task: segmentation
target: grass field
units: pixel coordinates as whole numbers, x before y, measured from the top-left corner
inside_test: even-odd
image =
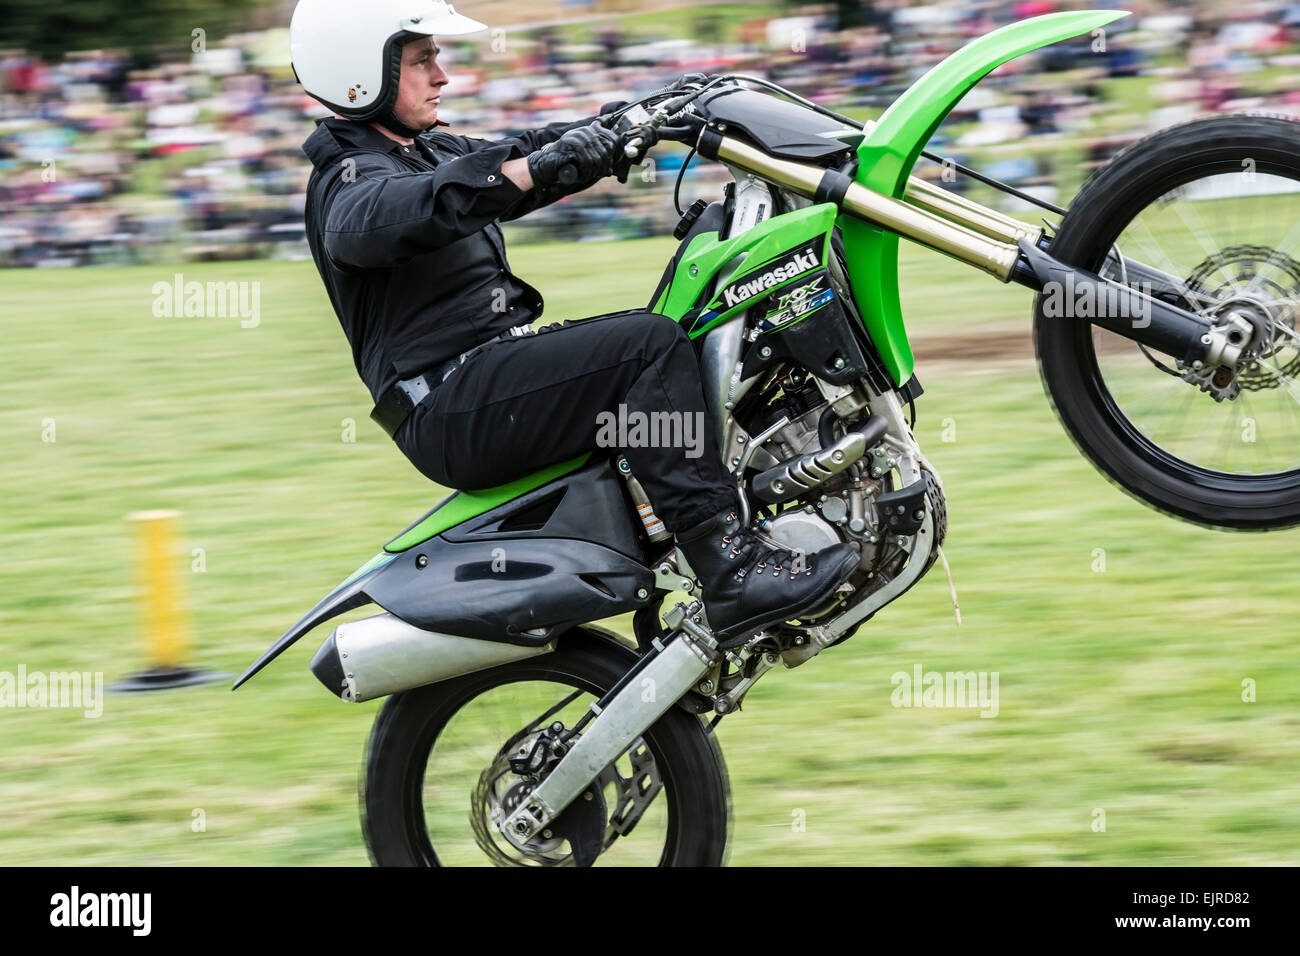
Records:
[[[951,518],[948,550],[965,622],[956,628],[941,568],[854,637],[795,671],[770,674],[718,729],[731,772],[734,806],[732,864],[1294,864],[1300,861],[1300,666],[1297,662],[1299,534],[1229,535],[1178,524],[1135,503],[1092,471],[1058,426],[1022,342],[1004,362],[936,361],[921,365],[918,437],[945,479]],[[237,673],[307,607],[440,497],[367,419],[368,402],[311,263],[237,263],[142,269],[0,273],[7,375],[0,379],[0,430],[4,443],[0,554],[0,671],[102,670],[110,681],[142,665],[127,512],[170,507],[184,512],[181,565],[197,637],[195,663]],[[73,710],[0,709],[0,861],[12,864],[364,864],[356,798],[359,761],[377,703],[349,706],[329,696],[305,669],[322,629],[234,695],[226,684],[154,695],[109,697],[98,720]],[[635,306],[647,298],[672,244],[659,241],[518,248],[513,265],[547,294],[549,320]],[[923,354],[944,355],[934,336],[1027,336],[1029,296],[930,256],[905,260],[907,303]],[[260,282],[260,324],[242,329],[237,318],[155,318],[151,287],[179,270],[187,280]],[[969,709],[893,708],[891,675],[921,665],[928,671],[998,671],[1000,712],[990,720]],[[190,573],[191,552],[201,547],[206,570]],[[1255,681],[1257,700],[1243,702],[1243,680]]]

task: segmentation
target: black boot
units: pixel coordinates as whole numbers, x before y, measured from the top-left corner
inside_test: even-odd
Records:
[[[753,532],[741,526],[734,508],[677,534],[677,542],[700,581],[709,624],[721,646],[726,647],[741,643],[763,628],[791,619],[829,598],[839,586],[849,578],[859,562],[859,553],[848,544],[838,544],[800,557],[789,550],[776,549]]]

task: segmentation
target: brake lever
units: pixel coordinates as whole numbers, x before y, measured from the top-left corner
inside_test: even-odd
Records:
[[[632,127],[623,138],[620,154],[614,162],[613,172],[620,184],[626,184],[631,165],[640,165],[646,154],[658,141],[658,136],[655,128],[644,124]]]
[[[597,119],[606,129],[615,129],[620,125],[629,123],[628,114],[636,107],[645,119],[629,127],[624,135],[621,153],[614,161],[612,172],[621,184],[626,184],[631,165],[639,164],[646,154],[659,140],[658,130],[673,116],[680,113],[700,95],[725,77],[720,76],[703,85],[691,88],[656,107],[653,113],[648,114],[640,102],[615,113]],[[577,170],[571,163],[560,169],[558,178],[561,183],[567,185],[577,181]]]
[[[557,173],[557,180],[560,185],[571,185],[578,181],[578,170],[576,165],[572,163],[565,163]],[[594,122],[608,129],[616,131],[623,117],[623,111],[595,118]],[[626,172],[619,181],[626,182]],[[618,161],[616,159],[614,169],[618,168]]]
[[[677,114],[699,95],[700,90],[690,90],[660,104],[648,117],[643,108],[641,114],[647,118],[631,128],[626,135],[622,151],[623,155],[614,165],[620,183],[625,183],[630,165],[641,163],[649,149],[658,143],[660,138],[658,131],[673,115]]]

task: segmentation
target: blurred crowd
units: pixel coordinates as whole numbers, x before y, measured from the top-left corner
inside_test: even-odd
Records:
[[[167,53],[142,69],[123,51],[68,51],[59,62],[41,62],[21,51],[0,51],[0,265],[48,266],[308,255],[301,222],[309,166],[299,147],[324,110],[297,87],[288,64],[286,29],[244,34]],[[444,63],[452,77],[441,112],[454,132],[490,137],[595,113],[603,102],[643,95],[681,72],[741,72],[764,76],[828,106],[860,117],[874,116],[919,75],[962,43],[1012,20],[1063,8],[1053,1],[935,3],[863,3],[846,11],[831,5],[781,8],[781,15],[731,20],[703,5],[694,9],[690,29],[673,36],[627,32],[617,19],[575,27],[500,28],[466,42],[445,44]],[[1123,5],[1136,12],[1100,38],[1087,36],[1011,62],[970,94],[941,130],[937,143],[953,159],[978,159],[986,172],[1056,199],[1062,178],[1103,160],[1126,140],[1206,111],[1246,108],[1296,114],[1300,90],[1300,3],[1262,2]],[[582,240],[660,234],[677,221],[670,196],[685,151],[667,147],[624,185],[611,181],[532,215],[513,228],[518,238]],[[684,178],[682,206],[697,196],[715,196],[725,173],[713,164],[696,163]],[[491,6],[464,3],[464,12],[486,18]]]

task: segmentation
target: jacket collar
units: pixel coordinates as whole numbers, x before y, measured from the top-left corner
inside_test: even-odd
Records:
[[[381,150],[396,153],[400,145],[366,123],[333,117],[316,120],[316,127],[301,147],[316,168],[321,169],[335,162],[346,153],[355,149]],[[451,125],[440,119],[435,122],[435,128]]]

